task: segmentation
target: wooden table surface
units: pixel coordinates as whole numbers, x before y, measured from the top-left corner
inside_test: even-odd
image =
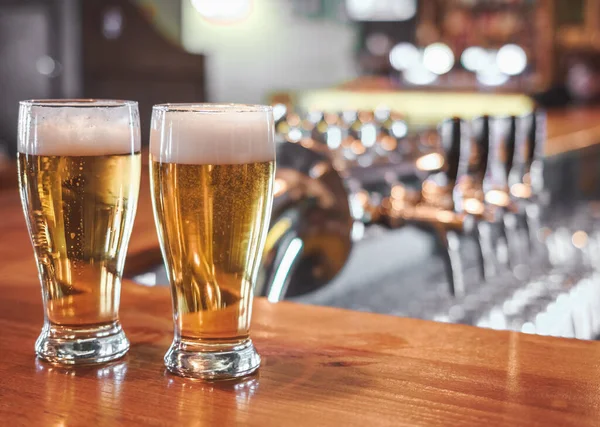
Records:
[[[208,426],[246,425],[265,426],[389,426],[414,425],[435,426],[536,425],[585,426],[600,425],[600,343],[541,337],[327,308],[303,306],[287,303],[271,304],[261,298],[255,301],[252,336],[264,362],[258,374],[239,382],[207,383],[177,377],[166,373],[161,360],[172,339],[171,305],[168,288],[146,288],[124,280],[121,303],[121,322],[133,346],[125,359],[105,366],[67,369],[42,363],[34,358],[33,346],[42,325],[42,304],[33,256],[16,188],[0,191],[0,425],[89,426],[152,426],[175,425]],[[160,261],[152,216],[147,180],[145,176],[127,267],[132,272]]]
[[[566,152],[585,148],[593,145],[600,144],[600,107],[588,107],[586,108],[568,108],[548,111],[547,116],[547,134],[548,138],[545,147],[545,156],[551,156],[559,155]]]

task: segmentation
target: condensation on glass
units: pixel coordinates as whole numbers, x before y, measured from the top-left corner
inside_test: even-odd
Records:
[[[170,371],[181,375],[202,378],[229,378],[250,374],[259,367],[260,359],[249,336],[253,294],[271,214],[275,153],[272,109],[265,106],[222,104],[176,104],[154,106],[150,142],[150,162],[153,203],[157,229],[171,287],[175,329],[173,344],[165,356],[165,364]]]
[[[18,163],[21,198],[41,282],[44,308],[44,326],[35,346],[36,355],[47,361],[64,364],[86,364],[106,362],[124,356],[130,344],[120,326],[118,315],[121,281],[126,253],[137,205],[141,168],[139,116],[137,102],[106,100],[34,100],[20,102],[18,150]]]

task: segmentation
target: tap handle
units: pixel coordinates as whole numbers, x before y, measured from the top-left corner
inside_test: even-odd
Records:
[[[492,189],[509,189],[508,177],[513,167],[515,155],[516,131],[516,116],[509,116],[507,117],[498,117],[493,119],[491,124],[490,141],[490,146],[488,160],[488,166],[485,181],[487,190]]]
[[[504,148],[505,152],[504,161],[504,167],[507,179],[511,172],[511,171],[518,161],[518,159],[515,163],[515,155],[517,154],[516,147],[516,116],[509,116],[503,120],[507,121],[506,122],[501,137],[504,141]]]
[[[520,154],[519,173],[514,176],[515,182],[526,184],[530,184],[533,194],[540,194],[544,188],[543,165],[542,160],[546,135],[546,113],[541,110],[534,110],[534,111],[518,118],[517,150]]]
[[[463,135],[465,130],[465,122],[459,118],[455,117],[446,120],[441,123],[438,129],[442,148],[444,152],[445,162],[445,173],[447,180],[447,184],[454,185],[457,179],[462,172],[464,161],[467,153],[464,152],[466,147],[464,141]]]
[[[524,147],[524,161],[528,171],[535,160],[539,159],[542,154],[544,146],[546,121],[545,112],[540,110],[535,110],[531,113],[520,117],[520,139]]]
[[[490,147],[490,117],[486,115],[473,119],[471,127],[473,135],[474,143],[477,155],[472,164],[472,173],[481,186],[487,171]]]

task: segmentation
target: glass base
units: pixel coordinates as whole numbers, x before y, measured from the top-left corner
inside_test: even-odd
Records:
[[[35,344],[35,350],[38,357],[50,363],[69,365],[80,365],[105,363],[119,358],[125,355],[129,348],[129,343],[118,321],[106,325],[91,327],[73,327],[45,324]]]
[[[182,376],[210,380],[221,380],[237,378],[251,374],[259,368],[261,360],[250,339],[247,339],[236,345],[214,344],[209,344],[179,340],[174,341],[164,358],[165,365],[170,372]]]

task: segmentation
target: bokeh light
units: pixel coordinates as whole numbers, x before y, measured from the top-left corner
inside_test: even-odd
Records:
[[[429,71],[438,75],[444,74],[450,71],[454,65],[455,61],[454,55],[451,49],[446,44],[440,43],[433,43],[425,48],[423,55],[423,64]]]
[[[399,43],[392,48],[389,54],[389,59],[390,63],[394,69],[399,70],[406,70],[415,66],[421,62],[421,54],[417,48],[410,43]]]
[[[521,74],[527,68],[527,56],[524,50],[520,46],[513,44],[507,44],[500,48],[497,54],[496,59],[498,69],[503,73],[507,75],[513,76]]]

